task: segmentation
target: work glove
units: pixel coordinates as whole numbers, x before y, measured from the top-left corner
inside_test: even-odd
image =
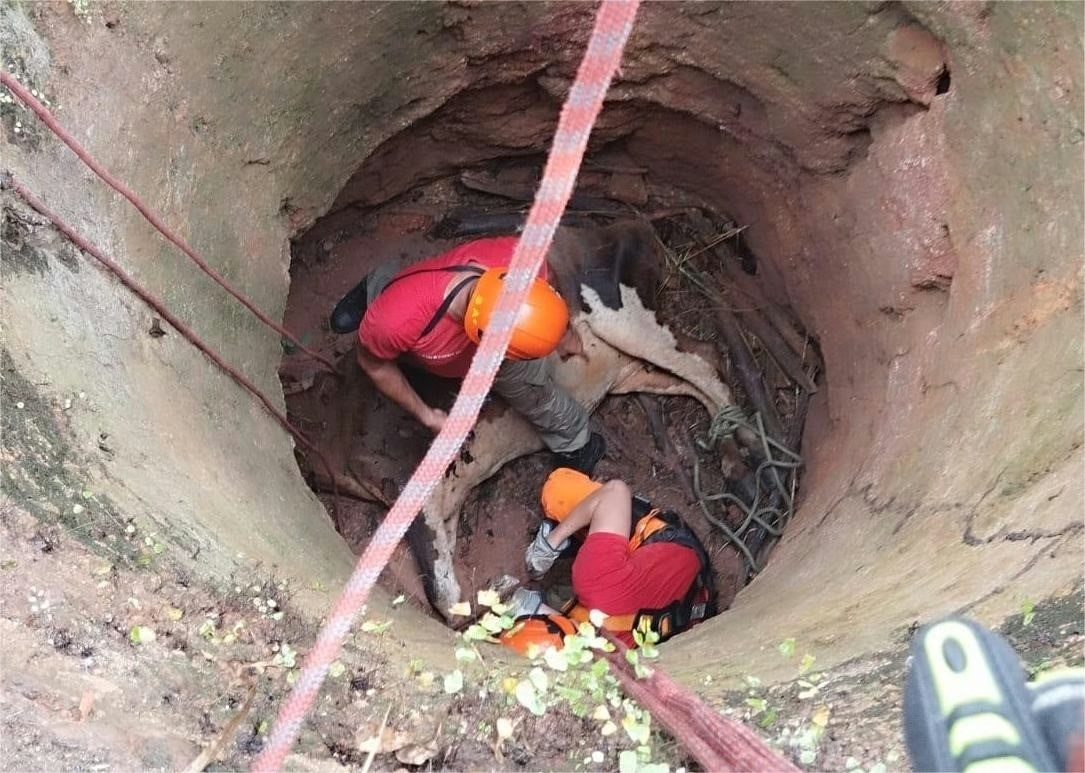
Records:
[[[1085,681],[1080,671],[1051,675],[1046,682],[1029,687],[1019,658],[1005,638],[966,618],[948,618],[921,629],[912,645],[912,664],[907,680],[904,701],[905,738],[914,770],[965,771],[975,766],[1057,771],[1074,770],[1082,736]]]
[[[570,542],[568,538],[556,548],[552,547],[547,538],[555,526],[551,521],[544,520],[535,538],[525,551],[525,560],[528,570],[529,576],[534,579],[539,579],[547,573],[561,553],[567,548]]]

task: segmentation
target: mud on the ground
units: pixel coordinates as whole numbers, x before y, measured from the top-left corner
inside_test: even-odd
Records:
[[[729,691],[709,703],[724,713],[743,720],[756,729],[766,741],[803,767],[820,770],[882,771],[910,769],[903,732],[903,698],[911,641],[919,625],[899,631],[896,649],[871,654],[839,666],[826,673],[819,672],[816,660],[806,660],[802,642],[765,643],[795,664],[795,679],[765,688],[754,673],[746,675],[746,690]],[[1035,606],[1028,603],[1022,613],[1009,618],[999,631],[1019,655],[1028,679],[1051,669],[1081,666],[1085,661],[1085,621],[1082,616],[1085,589],[1080,586],[1068,594]],[[704,691],[712,691],[712,674],[708,671],[701,677]]]

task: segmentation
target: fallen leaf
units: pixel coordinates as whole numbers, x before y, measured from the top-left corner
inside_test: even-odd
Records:
[[[496,591],[489,589],[477,591],[477,601],[479,605],[491,608],[500,603],[500,596]]]
[[[130,631],[129,637],[131,642],[136,645],[147,644],[155,641],[157,637],[155,631],[149,627],[141,626],[133,626]]]
[[[638,761],[636,751],[632,750],[624,750],[619,755],[619,773],[636,773],[638,766]]]
[[[815,711],[811,719],[812,724],[821,728],[825,728],[829,722],[830,714],[830,709],[826,706],[822,706]]]
[[[543,693],[547,691],[549,687],[549,678],[544,670],[536,666],[529,672],[528,677],[538,692]]]
[[[496,634],[501,632],[506,629],[503,618],[488,612],[479,619],[478,624],[489,633]]]
[[[457,648],[455,651],[455,659],[460,662],[472,662],[477,659],[477,655],[475,651],[469,648]]]
[[[612,721],[608,721],[603,724],[600,730],[601,736],[608,737],[613,734],[617,731],[617,727]]]
[[[810,671],[816,659],[812,654],[805,653],[801,661],[799,667],[799,674],[804,675]]]
[[[173,621],[178,621],[182,619],[184,615],[183,610],[173,607],[166,607],[165,612],[167,618]]]
[[[589,620],[595,628],[602,628],[608,615],[596,609],[592,609],[589,613]]]
[[[471,615],[471,606],[469,602],[464,601],[453,605],[448,611],[449,616],[462,616],[466,617]]]
[[[339,661],[334,661],[329,667],[328,675],[332,678],[337,678],[343,675],[346,669],[343,663]]]
[[[788,638],[780,643],[778,646],[778,650],[782,656],[789,658],[793,657],[795,653],[796,643],[794,638]]]
[[[365,620],[361,626],[362,632],[382,633],[388,629],[394,621],[390,620],[383,622],[378,622]]]
[[[404,747],[396,752],[396,758],[401,764],[415,766],[420,766],[425,764],[438,753],[436,738],[435,738],[424,744],[416,744]]]
[[[456,694],[462,690],[464,682],[463,673],[458,668],[451,673],[444,675],[443,680],[444,692],[448,694]]]
[[[519,703],[536,716],[542,716],[545,712],[545,710],[534,685],[529,680],[520,680],[517,684],[515,692],[516,697]]]
[[[592,715],[592,719],[603,721],[609,721],[611,718],[610,712],[605,705],[598,705],[595,709]]]
[[[356,740],[364,731],[365,739],[356,742],[356,747],[359,753],[367,754],[371,753],[378,754],[384,754],[394,752],[413,742],[413,738],[408,733],[385,727],[382,731],[379,727],[370,726],[358,731],[355,735]]]
[[[510,738],[513,734],[514,730],[514,724],[507,718],[501,717],[496,720],[496,729],[499,738],[503,740]]]
[[[405,603],[406,599],[405,595],[401,594],[396,597],[396,598],[392,600],[391,605],[393,608]]]
[[[84,722],[92,713],[95,702],[95,696],[93,692],[88,690],[83,692],[78,708],[79,718],[79,722]]]
[[[555,647],[547,647],[543,653],[543,659],[546,665],[553,670],[561,672],[567,671],[568,667],[568,659],[565,653]]]
[[[628,714],[622,719],[621,725],[631,740],[636,743],[645,744],[649,741],[650,727],[646,724],[640,724],[632,715]]]

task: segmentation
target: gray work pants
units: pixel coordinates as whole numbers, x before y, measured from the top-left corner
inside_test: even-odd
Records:
[[[553,380],[553,355],[543,359],[522,361],[506,360],[498,371],[493,386],[493,391],[503,398],[507,404],[519,413],[533,425],[546,446],[552,451],[562,453],[578,450],[586,444],[590,435],[588,414],[578,402]]]
[[[553,380],[553,355],[544,359],[524,361],[505,360],[495,377],[493,391],[534,426],[546,446],[552,451],[558,453],[576,451],[586,444],[590,435],[588,414],[582,406]],[[372,303],[402,268],[397,262],[389,261],[371,272],[367,285],[368,303]]]

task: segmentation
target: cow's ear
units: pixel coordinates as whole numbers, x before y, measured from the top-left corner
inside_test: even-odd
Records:
[[[579,356],[586,357],[583,342],[578,332],[572,324],[567,329],[556,350],[561,360],[566,360],[574,356]]]

